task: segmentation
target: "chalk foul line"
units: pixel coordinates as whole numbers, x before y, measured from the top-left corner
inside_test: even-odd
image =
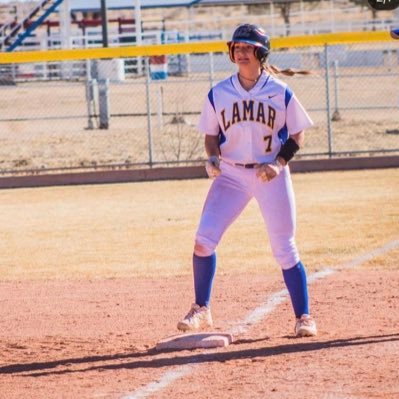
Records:
[[[170,385],[175,381],[191,374],[196,367],[199,367],[199,364],[188,364],[183,366],[179,366],[167,371],[155,381],[150,383],[139,389],[122,397],[121,399],[141,399],[146,398],[162,390]],[[263,304],[256,308],[241,321],[231,328],[228,332],[234,335],[247,332],[252,326],[258,323],[288,299],[288,291],[284,289],[272,294],[271,294]],[[349,262],[343,264],[335,268],[326,268],[311,274],[307,277],[308,284],[312,284],[317,281],[327,277],[337,272],[356,267],[374,258],[382,255],[398,247],[399,247],[399,240],[393,240],[384,245],[353,259]]]

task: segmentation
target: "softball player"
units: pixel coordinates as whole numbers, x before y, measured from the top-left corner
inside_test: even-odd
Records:
[[[281,267],[284,279],[290,295],[296,319],[295,332],[296,336],[313,336],[317,334],[316,325],[309,312],[306,272],[300,260],[295,241],[295,201],[288,164],[303,143],[304,130],[314,124],[288,85],[276,78],[275,73],[294,74],[292,70],[280,70],[266,62],[270,49],[269,39],[262,29],[254,25],[245,24],[238,27],[228,45],[230,60],[238,65],[238,73],[219,83],[210,90],[203,107],[198,127],[205,136],[205,148],[209,158],[205,166],[210,178],[214,178],[205,203],[195,239],[193,262],[195,301],[185,318],[178,323],[178,330],[189,331],[213,326],[210,308],[211,291],[216,268],[216,248],[227,228],[240,214],[253,197],[257,200],[267,229],[274,257]]]

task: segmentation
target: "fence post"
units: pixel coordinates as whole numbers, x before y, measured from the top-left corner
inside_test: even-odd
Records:
[[[329,81],[329,65],[328,46],[326,43],[324,47],[325,65],[325,72],[326,92],[326,96],[327,118],[327,124],[328,146],[328,154],[331,159],[332,155],[332,137],[331,114],[330,96]]]
[[[100,79],[98,81],[99,103],[99,113],[100,117],[99,126],[100,129],[108,129],[109,127],[110,112],[109,109],[109,79]]]
[[[158,88],[157,99],[157,104],[158,124],[158,128],[161,133],[163,131],[164,123],[163,116],[164,110],[163,112],[164,107],[163,102],[163,86],[159,86]]]
[[[148,157],[149,165],[152,166],[153,164],[153,154],[152,131],[151,113],[150,90],[150,75],[149,58],[145,56],[145,65],[146,87],[146,96],[147,118],[147,122],[148,144]]]
[[[334,92],[335,108],[332,117],[332,121],[337,121],[341,120],[341,117],[339,109],[339,79],[338,64],[338,60],[334,60],[334,64],[333,62],[334,68]]]
[[[88,124],[86,128],[86,129],[90,130],[94,129],[93,118],[96,115],[93,115],[92,108],[95,108],[94,101],[95,103],[95,86],[97,85],[97,81],[94,79],[92,80],[87,78],[85,87],[86,91],[86,102],[87,108]]]
[[[97,79],[92,79],[91,64],[91,60],[85,60],[86,72],[86,80],[85,89],[87,109],[88,122],[88,126],[85,128],[90,130],[94,129],[93,118],[96,118],[95,105],[96,97],[97,97],[95,88],[97,88]]]
[[[17,72],[18,64],[12,64],[11,67],[12,78],[12,82],[16,82],[17,74]]]
[[[210,59],[209,66],[210,67],[209,72],[210,83],[210,87],[211,89],[214,85],[214,55],[211,51],[209,54]]]

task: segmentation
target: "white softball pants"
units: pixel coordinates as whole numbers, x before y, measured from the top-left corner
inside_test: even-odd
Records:
[[[265,223],[274,257],[282,269],[290,269],[299,262],[299,256],[295,241],[296,212],[295,207],[295,200],[289,168],[285,167],[281,173],[269,182],[264,182],[256,176],[256,169],[247,169],[222,162],[221,167],[222,173],[213,181],[206,200],[204,206],[198,229],[196,234],[194,252],[198,256],[210,256],[215,250],[226,230],[240,214],[251,199],[255,198],[258,203]]]

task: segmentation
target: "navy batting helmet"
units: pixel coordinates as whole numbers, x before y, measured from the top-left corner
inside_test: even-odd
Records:
[[[235,29],[233,35],[232,40],[228,42],[229,54],[231,61],[235,63],[234,56],[234,43],[246,43],[255,46],[255,55],[262,64],[266,59],[269,53],[270,49],[270,42],[269,38],[266,34],[263,29],[255,25],[249,24],[244,24]]]

